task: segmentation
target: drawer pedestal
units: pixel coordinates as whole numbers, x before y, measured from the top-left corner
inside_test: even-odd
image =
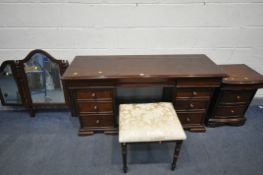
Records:
[[[75,105],[77,112],[79,116],[80,125],[79,134],[81,136],[87,135],[91,135],[97,132],[102,132],[106,134],[116,134],[117,132],[114,115],[114,107],[115,89],[113,88],[95,87],[97,88],[87,87],[82,88],[80,87],[72,90],[73,95],[75,98]]]
[[[220,67],[225,70],[229,77],[224,78],[222,83],[221,88],[217,89],[214,97],[213,102],[209,111],[209,117],[206,121],[207,126],[214,127],[218,126],[227,125],[239,126],[244,124],[246,120],[245,115],[246,111],[250,104],[258,88],[263,87],[263,77],[252,69],[245,65],[221,65]]]
[[[210,103],[212,97],[214,92],[214,89],[220,85],[221,80],[215,79],[200,79],[181,79],[177,80],[175,89],[174,94],[174,105],[175,109],[184,129],[195,132],[205,132],[204,124],[207,113]]]

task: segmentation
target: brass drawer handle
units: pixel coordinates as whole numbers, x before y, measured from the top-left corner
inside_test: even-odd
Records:
[[[91,95],[92,97],[96,97],[96,93],[92,93]]]
[[[195,91],[193,91],[192,95],[193,94],[195,97],[198,93]]]
[[[186,119],[187,122],[190,122],[191,120],[188,116]]]
[[[96,104],[94,107],[94,110],[97,110],[98,108],[98,106]]]
[[[232,110],[229,112],[233,113],[236,111]]]
[[[191,103],[189,106],[192,108],[196,107],[194,105],[194,104]]]
[[[237,98],[238,101],[240,98],[240,96],[235,97]]]
[[[100,120],[96,120],[96,124],[99,124],[100,122]]]

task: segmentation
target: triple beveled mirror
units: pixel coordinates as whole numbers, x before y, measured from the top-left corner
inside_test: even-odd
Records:
[[[16,104],[23,104],[30,111],[30,115],[33,116],[35,115],[35,110],[41,108],[48,108],[65,107],[65,101],[62,83],[60,79],[62,75],[68,66],[68,62],[63,60],[58,60],[56,59],[46,52],[42,50],[32,50],[23,60],[13,61],[9,63],[3,63],[1,67],[0,81],[1,83],[1,99],[2,105]]]

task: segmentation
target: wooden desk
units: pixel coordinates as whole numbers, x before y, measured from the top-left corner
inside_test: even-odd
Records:
[[[212,96],[215,88],[220,86],[222,79],[226,74],[213,62],[205,55],[151,55],[135,56],[77,56],[73,61],[62,77],[66,102],[70,107],[72,114],[80,117],[80,126],[79,135],[86,135],[92,134],[97,131],[102,131],[106,133],[111,133],[116,132],[117,124],[116,87],[146,87],[159,85],[172,87],[172,93],[164,93],[173,103],[184,128],[193,131],[205,131],[204,122],[210,102]]]

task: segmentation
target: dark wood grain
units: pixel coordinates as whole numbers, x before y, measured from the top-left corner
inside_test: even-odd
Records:
[[[243,64],[236,64],[232,65],[219,65],[229,76],[223,79],[221,87],[217,89],[213,99],[213,102],[209,110],[208,118],[206,120],[206,124],[213,127],[217,126],[228,125],[235,125],[239,126],[244,124],[246,120],[245,115],[246,111],[254,96],[258,88],[263,87],[263,76],[258,73],[251,68]]]
[[[190,112],[192,111],[181,112],[177,112],[179,118],[185,130],[186,129],[192,131],[204,132],[206,128],[202,127],[205,117],[205,110],[201,110],[203,111],[198,111]]]
[[[223,91],[222,94],[220,104],[224,104],[239,103],[250,103],[250,99],[253,97],[254,93],[254,91],[250,90],[238,90],[240,91],[236,90],[232,91],[230,90],[226,90],[228,91]]]
[[[174,104],[175,108],[177,111],[182,110],[191,110],[204,109],[204,111],[207,107],[209,102],[208,100],[190,99],[191,100],[185,99],[176,99]]]
[[[62,78],[64,80],[89,79],[109,79],[132,78],[156,78],[197,77],[222,77],[227,75],[220,68],[205,55],[128,55],[123,56],[77,56],[73,61],[70,66],[66,71]]]
[[[184,140],[177,140],[176,142],[176,146],[174,151],[172,164],[171,165],[171,169],[172,171],[175,170],[178,157],[179,157],[180,152],[183,141]]]
[[[84,121],[82,114],[87,113],[93,113],[102,114],[105,110],[100,111],[98,108],[94,111],[94,105],[99,101],[107,101],[112,104],[112,109],[107,108],[106,112],[111,112],[114,117],[114,124],[116,121],[117,113],[114,106],[116,99],[116,95],[114,95],[112,90],[121,87],[144,87],[161,86],[171,88],[170,94],[166,94],[168,100],[173,103],[180,113],[178,115],[183,124],[183,127],[192,131],[205,131],[204,124],[205,117],[211,98],[216,87],[220,87],[223,77],[227,76],[225,72],[221,69],[205,55],[128,55],[124,56],[77,56],[73,61],[62,77],[65,92],[69,95],[69,103],[72,114],[80,117],[81,127],[79,131],[79,135],[90,135],[97,131],[99,127],[94,127]],[[99,93],[94,94],[95,90]],[[104,105],[99,108],[107,107]],[[89,105],[86,101],[90,101]],[[117,125],[115,124],[115,130]]]
[[[29,88],[27,76],[25,70],[25,68],[24,63],[25,63],[29,60],[36,54],[40,54],[44,55],[52,62],[56,63],[59,67],[60,75],[64,73],[68,66],[68,61],[56,59],[44,50],[36,49],[37,50],[32,50],[24,59],[20,60],[10,60],[3,62],[1,67],[0,68],[0,73],[7,64],[11,66],[12,72],[13,75],[18,87],[18,90],[22,100],[22,104],[18,105],[23,105],[29,112],[31,117],[35,116],[35,110],[41,108],[64,108],[68,106],[64,103],[48,103],[44,102],[40,103],[33,103],[31,95],[31,92]],[[70,104],[70,99],[67,89],[65,92],[64,90],[66,103]],[[0,97],[1,101],[3,100],[1,97],[1,91],[0,93]],[[13,104],[2,104],[5,105],[15,105]]]
[[[99,100],[103,99],[107,100],[112,99],[113,95],[112,91],[96,89],[92,89],[88,90],[82,89],[83,90],[78,90],[76,94],[77,99],[95,100],[97,99]]]
[[[79,116],[80,124],[79,135],[81,136],[94,134],[96,132],[103,132],[106,134],[116,134],[116,129],[114,115],[115,111],[114,107],[115,91],[113,87],[109,87],[105,86],[104,88],[100,87],[87,87],[85,88],[81,86],[77,88],[74,84],[74,88],[69,91],[73,92],[70,94],[76,94],[71,97],[73,100],[72,105],[73,103],[73,108]]]
[[[251,68],[244,64],[232,64],[228,65],[220,65],[220,66],[229,76],[223,79],[223,83],[228,84],[262,84],[263,86],[263,76]]]
[[[241,116],[243,115],[245,111],[247,106],[245,105],[231,105],[233,106],[227,105],[229,106],[223,105],[225,106],[218,106],[215,112],[215,115],[218,116],[230,116],[228,117],[232,116],[230,117],[235,116]]]
[[[92,101],[94,102],[86,101],[78,101],[79,111],[81,113],[90,113],[107,112],[112,113],[113,108],[112,101],[97,101],[99,102]]]
[[[208,88],[178,88],[175,94],[175,97],[178,98],[194,98],[192,97],[197,98],[210,98],[210,97],[212,93],[212,89]]]
[[[19,75],[23,81],[24,90],[25,94],[25,104],[26,108],[30,111],[31,118],[35,116],[35,110],[39,108],[47,108],[56,106],[57,107],[67,107],[66,102],[67,104],[69,100],[69,96],[67,92],[63,92],[65,93],[65,99],[66,103],[60,103],[56,104],[50,103],[33,103],[32,97],[31,96],[31,92],[29,88],[28,81],[26,73],[24,64],[28,61],[36,54],[41,54],[45,56],[52,62],[56,63],[59,67],[60,75],[62,75],[65,71],[67,68],[69,64],[68,61],[64,60],[61,60],[57,59],[49,54],[49,53],[45,51],[40,49],[35,49],[37,50],[32,50],[24,59],[20,60],[17,61],[17,67],[19,71],[18,72]]]
[[[86,116],[81,116],[80,120],[81,120],[83,125],[87,127],[90,127],[94,129],[99,129],[105,127],[113,127],[113,119],[112,115],[88,115]]]

